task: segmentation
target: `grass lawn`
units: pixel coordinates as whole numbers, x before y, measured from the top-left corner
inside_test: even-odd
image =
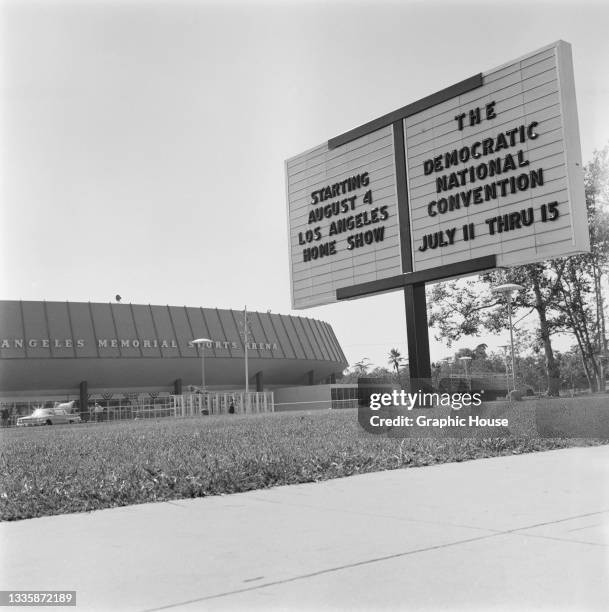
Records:
[[[201,417],[184,420],[170,419],[2,430],[0,437],[0,520],[15,520],[156,501],[231,493],[287,484],[310,482],[381,470],[420,466],[576,446],[603,444],[597,440],[545,439],[515,436],[483,439],[399,439],[367,434],[358,424],[355,409],[330,412],[300,413],[279,413],[266,415]]]

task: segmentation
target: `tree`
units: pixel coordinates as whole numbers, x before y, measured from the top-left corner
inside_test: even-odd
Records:
[[[590,236],[590,253],[566,259],[560,290],[561,300],[558,305],[564,329],[574,335],[581,355],[582,364],[591,391],[605,390],[605,362],[607,358],[607,344],[605,302],[603,284],[607,279],[609,268],[609,146],[600,151],[595,151],[592,161],[585,168],[585,188]]]
[[[433,387],[436,389],[439,389],[442,372],[442,362],[431,362],[431,374]]]
[[[566,352],[557,354],[557,359],[559,364],[561,381],[562,387],[573,391],[580,389],[585,389],[590,386],[584,369],[582,357],[578,346],[574,345]]]
[[[597,324],[602,352],[607,355],[607,341],[604,305],[604,298],[602,289],[603,278],[607,279],[609,271],[609,146],[606,146],[601,152],[596,151],[592,161],[586,166],[585,181],[585,187],[588,206],[591,246],[590,260],[597,306]]]
[[[470,357],[474,360],[485,360],[487,356],[486,352],[489,345],[483,343],[478,345],[474,349],[466,348],[462,348],[458,350],[455,354],[454,359],[457,360],[462,357]]]
[[[558,319],[558,314],[551,310],[559,298],[560,279],[561,271],[553,272],[547,263],[522,266],[506,270],[495,270],[481,275],[478,280],[454,281],[432,286],[429,300],[432,309],[429,318],[430,324],[440,330],[439,338],[447,339],[448,345],[464,336],[476,335],[482,330],[500,333],[508,328],[507,310],[505,300],[492,292],[492,288],[507,283],[513,283],[523,286],[524,290],[514,294],[513,299],[514,308],[537,312],[539,322],[539,332],[536,337],[539,347],[543,348],[546,362],[547,388],[548,395],[558,395],[560,386],[559,374],[551,342],[551,335],[561,329]]]
[[[391,383],[394,379],[392,372],[388,369],[384,367],[377,367],[368,373],[368,377],[372,378],[379,379],[387,383]]]
[[[488,281],[496,285],[506,283],[515,283],[524,287],[524,291],[519,292],[514,296],[515,308],[525,308],[537,313],[539,324],[535,348],[543,349],[546,363],[547,387],[547,393],[551,396],[558,396],[560,388],[559,372],[551,341],[551,336],[563,328],[559,317],[555,311],[560,301],[561,284],[566,263],[565,259],[556,262],[539,263],[516,267],[502,273],[492,273],[488,275]],[[491,315],[488,322],[490,328],[496,331],[507,326],[505,318]]]
[[[507,329],[505,304],[490,291],[493,286],[505,283],[517,283],[525,289],[514,296],[514,308],[536,312],[539,324],[533,348],[544,351],[548,395],[558,395],[560,387],[560,370],[551,342],[552,335],[561,332],[573,333],[577,341],[591,390],[604,387],[603,359],[599,354],[607,355],[606,321],[602,288],[607,279],[609,259],[609,213],[607,209],[607,194],[609,190],[609,146],[599,152],[595,152],[593,159],[585,168],[585,190],[590,230],[591,250],[589,254],[517,267],[507,270],[497,270],[484,274],[476,281],[454,281],[436,284],[428,289],[429,325],[434,326],[448,345],[463,336],[476,335],[482,330],[498,331]]]
[[[398,350],[399,349],[392,348],[388,356],[388,364],[395,369],[396,379],[399,380],[400,366],[404,363],[405,359]]]
[[[365,377],[381,379],[384,381],[390,382],[393,377],[391,371],[383,367],[376,367],[370,371],[369,370],[371,366],[369,358],[363,358],[351,367],[344,370],[339,380],[340,383],[345,384],[353,384],[358,382],[359,378]]]
[[[538,352],[520,358],[520,381],[522,386],[526,388],[530,387],[537,392],[542,392],[547,383],[546,372],[546,363],[544,357]],[[559,354],[554,354],[555,358],[558,360]],[[558,387],[560,388],[560,381]]]
[[[363,357],[360,361],[355,363],[353,366],[355,374],[359,377],[362,377],[366,375],[370,366],[370,361],[367,357]]]

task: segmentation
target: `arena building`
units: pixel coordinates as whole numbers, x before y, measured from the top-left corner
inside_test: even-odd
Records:
[[[204,368],[206,388],[210,390],[242,390],[245,386],[244,312],[240,311],[180,306],[159,306],[118,303],[94,303],[27,301],[0,301],[0,397],[4,399],[33,397],[82,398],[117,393],[181,394],[184,387],[201,384]],[[266,391],[284,387],[335,383],[335,377],[347,367],[345,356],[330,325],[314,319],[269,313],[247,312],[248,339],[247,344],[250,391]],[[193,344],[192,340],[202,338],[212,340],[201,345]]]

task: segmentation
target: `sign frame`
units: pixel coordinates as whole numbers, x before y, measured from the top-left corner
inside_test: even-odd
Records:
[[[331,151],[381,129],[392,126],[394,138],[394,158],[396,177],[396,190],[402,265],[402,273],[372,281],[339,287],[336,291],[336,302],[404,288],[411,378],[423,379],[431,377],[425,294],[425,284],[481,272],[498,267],[510,267],[562,256],[540,254],[525,261],[506,264],[495,253],[487,252],[481,256],[420,269],[414,265],[413,224],[410,205],[411,185],[408,175],[408,153],[405,127],[406,119],[485,86],[485,76],[550,50],[554,51],[555,67],[560,109],[559,115],[563,148],[566,188],[570,216],[569,223],[573,248],[567,255],[589,252],[589,234],[586,215],[580,215],[586,208],[583,181],[583,175],[571,48],[569,43],[559,40],[504,64],[485,73],[479,73],[473,76],[331,139],[327,143],[328,150]],[[286,164],[286,191],[288,206],[288,231],[290,231],[290,213],[288,160]],[[290,269],[290,283],[293,307],[297,308],[294,298],[294,287],[291,262]]]

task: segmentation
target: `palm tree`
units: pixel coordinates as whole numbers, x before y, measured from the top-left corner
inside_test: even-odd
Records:
[[[400,367],[404,361],[404,359],[401,354],[396,348],[392,348],[388,356],[389,357],[388,361],[389,365],[393,366],[396,372],[396,378],[400,379],[399,378],[399,371]]]

